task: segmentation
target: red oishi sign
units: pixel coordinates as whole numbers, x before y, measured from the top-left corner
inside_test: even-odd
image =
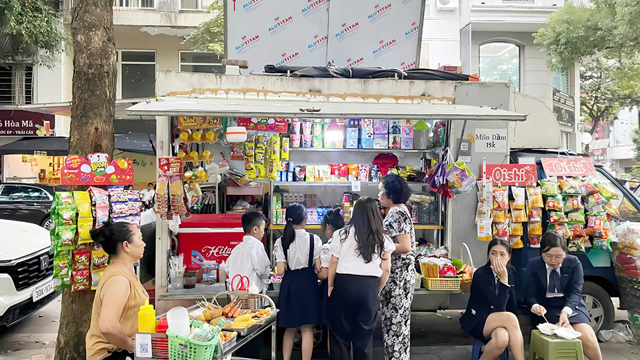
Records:
[[[547,176],[561,176],[565,177],[588,176],[592,176],[596,173],[591,158],[586,158],[574,157],[572,158],[544,158],[540,160]]]
[[[528,186],[535,186],[537,182],[537,178],[536,165],[532,164],[504,164],[500,165],[494,164],[488,164],[486,167],[486,179],[492,179],[494,186],[498,184],[505,185]]]

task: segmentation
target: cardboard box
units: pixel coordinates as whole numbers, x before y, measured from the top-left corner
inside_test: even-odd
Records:
[[[358,148],[358,142],[359,138],[357,137],[347,137],[346,142],[346,148]]]
[[[401,143],[402,139],[400,134],[391,134],[393,135],[389,135],[389,148],[392,149],[400,149],[401,147]]]
[[[373,128],[374,124],[373,123],[373,119],[361,119],[360,123],[360,127],[363,128]]]
[[[389,126],[389,134],[394,134],[398,135],[402,133],[401,132],[402,120],[389,120],[388,124]]]
[[[352,128],[359,128],[361,123],[361,119],[349,119],[347,125],[347,127]]]
[[[369,138],[361,138],[360,141],[360,147],[364,149],[373,149],[374,147],[374,141],[373,137]]]
[[[403,138],[405,138],[409,137],[413,138],[414,134],[414,127],[412,124],[411,126],[403,125],[401,129],[401,134]]]
[[[359,136],[359,128],[355,127],[356,128],[350,127],[346,129],[346,138],[358,138]]]
[[[387,119],[374,119],[374,134],[388,134],[388,128],[389,124]]]
[[[445,65],[439,67],[438,70],[443,71],[461,74],[462,72],[462,66]]]
[[[361,132],[360,133],[360,137],[363,138],[368,138],[373,139],[374,135],[374,129],[372,128],[363,128]]]
[[[402,138],[401,141],[401,149],[413,149],[413,138]]]
[[[373,148],[376,149],[387,149],[389,144],[389,135],[387,134],[376,134],[374,135],[373,144]]]

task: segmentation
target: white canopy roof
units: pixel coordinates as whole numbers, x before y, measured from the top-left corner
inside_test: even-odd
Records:
[[[442,104],[435,104],[417,101],[400,101],[368,100],[357,98],[353,101],[345,100],[332,101],[315,98],[298,98],[291,100],[279,98],[274,100],[266,99],[191,98],[185,97],[166,97],[155,100],[149,100],[127,108],[128,115],[139,116],[213,116],[246,117],[272,117],[295,118],[315,117],[320,118],[357,118],[418,119],[466,120],[507,121],[525,121],[527,115],[488,107]]]

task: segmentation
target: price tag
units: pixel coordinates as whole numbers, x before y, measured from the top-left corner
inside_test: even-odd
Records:
[[[136,357],[143,358],[152,358],[152,348],[151,350],[152,345],[151,336],[150,334],[136,334]]]
[[[357,181],[353,181],[355,182],[352,182],[352,190],[353,192],[357,192],[361,191],[361,182]]]

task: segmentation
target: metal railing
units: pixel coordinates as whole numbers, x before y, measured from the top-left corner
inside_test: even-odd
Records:
[[[128,10],[149,9],[155,9],[155,0],[114,0],[113,5],[114,9],[121,10]]]

